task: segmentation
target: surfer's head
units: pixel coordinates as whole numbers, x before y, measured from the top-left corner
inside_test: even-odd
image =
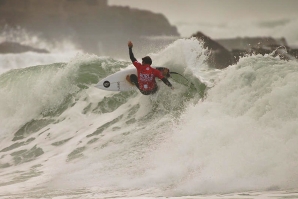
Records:
[[[142,58],[142,62],[145,64],[147,64],[151,65],[152,63],[152,59],[148,56],[146,56]]]

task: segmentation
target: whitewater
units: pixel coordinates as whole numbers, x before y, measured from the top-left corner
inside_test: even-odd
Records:
[[[238,63],[222,70],[215,69],[207,64],[208,52],[197,39],[179,39],[157,52],[152,52],[153,66],[163,66],[184,75],[190,82],[173,76],[170,80],[175,89],[171,90],[161,82],[159,92],[151,96],[144,96],[137,91],[121,92],[111,92],[95,88],[96,83],[106,76],[118,71],[133,67],[129,59],[125,60],[82,53],[63,53],[40,54],[34,53],[10,54],[0,55],[0,198],[53,198],[58,199],[85,198],[298,198],[298,74],[298,61],[285,61],[271,55],[254,55],[241,58]],[[142,57],[134,46],[135,57]]]

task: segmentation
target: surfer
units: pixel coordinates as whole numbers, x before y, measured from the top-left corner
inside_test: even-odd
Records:
[[[137,75],[133,74],[129,75],[126,76],[126,80],[131,84],[136,86],[140,91],[142,94],[147,95],[154,94],[158,89],[155,79],[157,77],[163,81],[166,85],[173,89],[172,85],[168,80],[160,71],[156,69],[151,67],[152,61],[152,59],[148,56],[143,57],[142,59],[142,63],[138,62],[134,56],[133,51],[132,53],[133,44],[130,40],[128,43],[129,51],[129,55],[132,62],[135,67],[136,67],[137,71]],[[167,68],[165,71],[166,74],[170,74]]]

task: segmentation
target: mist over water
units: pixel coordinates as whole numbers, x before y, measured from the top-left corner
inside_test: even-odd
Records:
[[[110,92],[97,89],[93,86],[103,78],[117,71],[133,67],[130,62],[107,57],[101,57],[81,53],[71,56],[61,53],[61,59],[53,53],[46,55],[52,63],[31,64],[31,60],[44,56],[31,52],[32,59],[24,62],[22,66],[10,64],[0,76],[0,154],[0,196],[8,197],[13,193],[17,197],[37,198],[48,197],[73,198],[77,197],[92,198],[93,196],[102,197],[164,196],[175,197],[190,195],[221,194],[297,190],[298,179],[297,144],[297,117],[298,109],[297,86],[298,64],[294,61],[284,61],[269,55],[255,55],[243,58],[235,65],[222,70],[217,70],[206,65],[207,54],[198,40],[191,39],[179,39],[163,49],[150,55],[154,61],[154,66],[164,66],[182,74],[194,84],[189,84],[175,75],[170,80],[175,87],[173,91],[161,83],[159,92],[152,96],[143,96],[138,91],[124,92]],[[18,59],[17,56],[3,55],[3,59],[11,60]],[[26,58],[29,54],[20,54]]]
[[[276,38],[285,37],[290,47],[291,46],[298,47],[298,35],[297,37],[298,28],[297,17],[290,17],[284,18],[273,18],[270,20],[254,20],[238,21],[222,22],[217,24],[205,22],[188,22],[188,23],[180,21],[175,23],[182,37],[189,37],[193,34],[199,30],[213,39],[231,38],[240,37],[266,37],[270,36]]]
[[[0,34],[0,43],[5,42],[13,42],[39,49],[48,50],[51,53],[37,53],[28,51],[23,53],[14,53],[0,54],[0,74],[8,71],[12,69],[16,69],[29,67],[39,65],[48,65],[53,63],[64,62],[68,62],[77,54],[82,53],[82,50],[77,49],[74,44],[67,40],[62,41],[58,40],[56,42],[50,41],[46,41],[40,38],[37,34],[33,34],[26,30],[19,27],[15,28],[11,28],[7,27],[3,27],[3,29]]]

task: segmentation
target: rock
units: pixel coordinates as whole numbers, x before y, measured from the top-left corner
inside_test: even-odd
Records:
[[[226,48],[231,51],[237,62],[239,58],[244,56],[245,55],[259,54],[263,55],[267,54],[271,54],[274,56],[279,56],[281,59],[286,60],[296,60],[297,58],[297,54],[295,54],[295,50],[294,50],[289,47],[285,38],[260,37],[246,37],[242,38],[239,37],[235,38],[225,39],[221,39],[215,40],[218,42]]]
[[[0,52],[1,54],[10,53],[22,53],[30,51],[32,52],[43,53],[48,53],[50,52],[44,49],[33,48],[33,47],[25,45],[22,45],[18,43],[12,42],[4,42],[0,44]]]
[[[289,53],[297,59],[298,59],[298,49],[291,49],[290,48]]]
[[[230,52],[224,47],[217,42],[208,37],[202,33],[200,32],[198,32],[194,34],[193,33],[192,37],[196,37],[199,41],[200,40],[204,42],[204,48],[206,48],[210,50],[210,54],[208,59],[208,63],[209,65],[218,69],[222,69],[228,67],[228,66],[233,64],[237,62],[236,61],[231,52]]]
[[[253,48],[261,48],[265,46],[288,46],[287,42],[286,42],[285,38],[275,39],[271,37],[246,37],[240,38],[242,37],[236,37],[238,38],[222,39],[217,39],[216,41],[230,51],[234,49],[240,49],[249,50]]]

